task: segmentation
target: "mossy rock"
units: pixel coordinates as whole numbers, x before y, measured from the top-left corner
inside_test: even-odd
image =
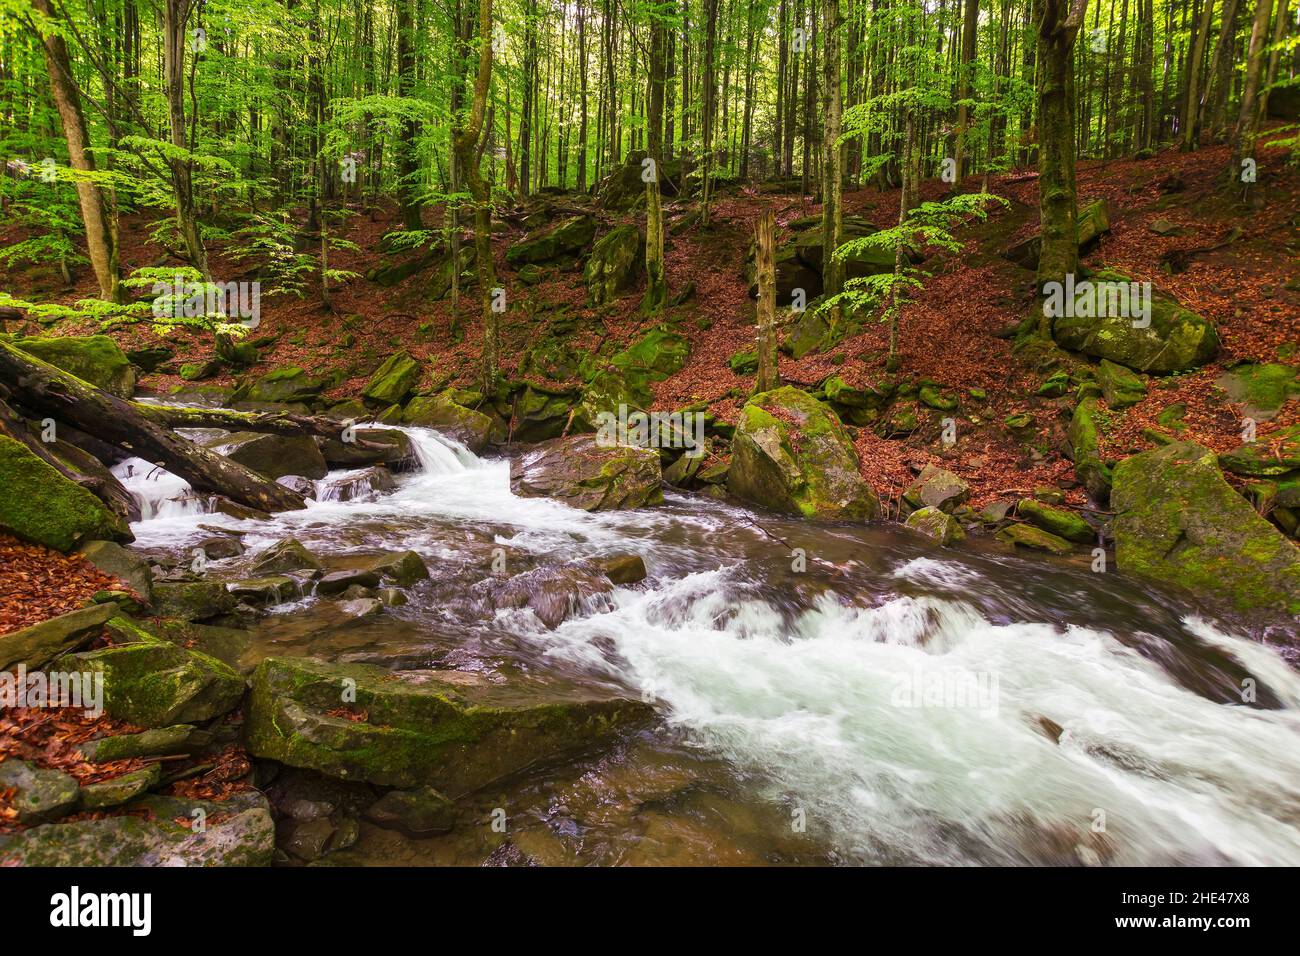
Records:
[[[250,432],[235,432],[209,440],[204,447],[228,458],[271,480],[293,475],[315,480],[326,477],[328,466],[314,438],[309,435],[279,435]]]
[[[412,399],[402,411],[402,422],[407,425],[432,428],[459,442],[476,455],[485,448],[489,441],[493,428],[493,419],[483,413],[459,405],[442,395],[436,396],[418,396]]]
[[[323,565],[319,558],[294,537],[287,537],[259,553],[252,566],[254,572],[261,575],[273,575],[289,573],[302,573],[311,574],[322,571]]]
[[[1239,611],[1300,615],[1300,551],[1225,481],[1212,452],[1196,444],[1179,442],[1125,459],[1115,469],[1112,503],[1117,564],[1121,571],[1179,586],[1200,595],[1227,600]]]
[[[938,385],[931,383],[924,383],[919,387],[918,397],[922,403],[931,408],[942,411],[955,411],[960,403],[956,397],[944,394]]]
[[[1253,443],[1244,444],[1229,452],[1219,456],[1220,467],[1237,474],[1250,477],[1277,477],[1300,468],[1300,425],[1295,425],[1260,439]]]
[[[1092,297],[1103,300],[1127,290],[1130,277],[1113,271],[1102,271],[1089,280],[1092,292],[1081,282],[1075,287],[1074,316],[1057,316],[1053,322],[1053,337],[1062,347],[1112,361],[1135,371],[1162,375],[1201,367],[1213,359],[1219,350],[1219,337],[1209,321],[1185,308],[1168,295],[1153,293],[1148,326],[1135,327],[1138,317],[1078,315],[1079,311],[1091,311]],[[1119,311],[1106,308],[1101,311]]]
[[[882,409],[888,405],[896,389],[896,384],[887,377],[861,387],[849,386],[838,374],[827,379],[822,386],[828,401],[847,408]]]
[[[586,248],[594,239],[597,229],[596,220],[590,216],[576,216],[567,219],[538,235],[530,235],[524,239],[511,245],[506,254],[506,261],[516,268],[529,263],[542,263],[554,260],[562,256],[576,254]]]
[[[563,432],[577,396],[573,393],[558,393],[546,391],[527,384],[522,392],[518,393],[512,404],[514,424],[513,440],[525,443],[534,443],[559,437]]]
[[[631,289],[644,272],[645,262],[645,241],[636,225],[625,224],[617,226],[595,243],[583,273],[590,304],[597,306],[606,305]]]
[[[1022,547],[1037,550],[1043,550],[1056,554],[1065,554],[1073,549],[1069,541],[1033,525],[1021,523],[1009,524],[995,535],[997,539],[1016,548]]]
[[[742,350],[733,354],[728,360],[728,367],[738,375],[751,375],[756,373],[758,366],[758,357],[755,350]]]
[[[1242,414],[1257,421],[1266,421],[1275,417],[1285,403],[1300,395],[1300,370],[1293,366],[1279,363],[1245,363],[1234,367],[1218,379],[1217,384],[1224,388],[1230,400],[1243,405]]]
[[[21,759],[7,759],[0,763],[0,792],[8,792],[6,803],[16,811],[16,824],[27,826],[48,822],[65,815],[76,807],[79,800],[79,786],[73,777],[58,770],[41,768]]]
[[[590,434],[553,439],[540,444],[510,463],[510,486],[513,493],[522,497],[548,497],[587,511],[633,509],[662,503],[662,468],[659,455],[655,450],[611,443]]]
[[[329,384],[325,378],[311,375],[299,367],[293,366],[274,370],[255,382],[238,388],[231,399],[236,402],[291,403],[312,403]]]
[[[0,836],[0,866],[73,867],[269,866],[275,853],[275,827],[266,798],[256,791],[236,793],[219,802],[153,795],[143,797],[131,806],[142,812],[42,825],[8,837]],[[203,830],[189,826],[200,813],[208,823]]]
[[[1147,387],[1142,378],[1129,369],[1103,358],[1097,370],[1097,381],[1108,406],[1113,409],[1122,409],[1138,404],[1146,397]]]
[[[753,396],[742,409],[733,442],[726,487],[731,494],[772,510],[822,520],[866,521],[875,516],[880,506],[875,493],[859,473],[857,453],[844,427],[832,409],[797,388],[786,386]]]
[[[24,338],[15,340],[14,345],[21,350],[120,398],[131,398],[136,382],[135,370],[127,356],[110,336],[93,335],[85,337],[52,337]]]
[[[1018,513],[1038,527],[1058,537],[1077,543],[1087,543],[1096,539],[1096,533],[1084,519],[1070,511],[1030,498],[1020,500],[1017,509]]]
[[[967,501],[971,490],[969,484],[959,476],[952,472],[933,465],[926,465],[913,483],[903,494],[903,501],[913,509],[932,507],[944,512],[949,513]]]
[[[421,367],[418,361],[406,352],[398,352],[388,357],[375,372],[363,390],[363,397],[371,403],[385,407],[397,403],[401,403],[419,382],[421,375]]]
[[[244,693],[244,679],[227,665],[203,653],[186,649],[159,639],[140,628],[136,641],[74,655],[75,666],[103,675],[105,711],[111,716],[144,727],[159,727],[205,721],[229,712],[238,704]]]
[[[1109,497],[1111,485],[1110,470],[1102,459],[1100,449],[1100,439],[1097,420],[1099,412],[1096,399],[1085,399],[1076,405],[1067,434],[1067,440],[1077,476],[1093,499],[1104,503]]]
[[[620,731],[641,726],[653,714],[649,705],[600,692],[534,682],[501,684],[472,673],[448,671],[395,672],[375,666],[330,664],[313,660],[269,658],[256,669],[245,726],[246,746],[252,755],[336,777],[398,787],[432,786],[453,799],[536,763],[586,749]]]
[[[98,539],[129,541],[134,539],[125,520],[113,512],[93,493],[66,478],[50,464],[38,457],[25,444],[0,434],[0,530],[23,540],[66,552],[88,541]]]
[[[65,613],[0,636],[0,672],[22,665],[31,670],[42,668],[61,655],[85,645],[100,634],[105,624],[118,611],[114,603],[103,603]]]
[[[1065,395],[1069,388],[1069,374],[1064,371],[1057,371],[1048,376],[1038,388],[1035,394],[1041,397],[1059,397]]]
[[[141,769],[123,774],[113,778],[82,787],[80,805],[83,811],[97,811],[111,808],[125,804],[142,795],[158,784],[161,778],[161,764],[153,763]]]
[[[201,621],[227,614],[234,610],[235,602],[222,583],[215,581],[200,580],[180,582],[159,582],[154,585],[154,609],[160,617],[173,618],[184,621]]]
[[[905,522],[906,526],[936,540],[942,545],[948,545],[965,537],[965,533],[957,519],[935,507],[923,507],[912,513]]]

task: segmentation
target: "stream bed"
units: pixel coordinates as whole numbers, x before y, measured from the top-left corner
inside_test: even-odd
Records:
[[[655,704],[655,723],[583,758],[536,769],[461,800],[459,824],[449,834],[416,839],[364,823],[355,846],[329,855],[325,863],[399,865],[534,861],[552,864],[1300,864],[1300,675],[1279,653],[1112,571],[1094,574],[1086,563],[1022,557],[976,543],[944,549],[897,526],[824,526],[750,511],[708,498],[668,492],[661,508],[589,514],[552,501],[512,496],[505,459],[481,459],[432,431],[407,428],[422,468],[397,477],[396,492],[365,501],[318,501],[267,522],[205,514],[180,481],[136,463],[125,483],[143,502],[135,547],[185,556],[211,523],[243,532],[247,555],[211,563],[207,573],[239,578],[259,550],[292,535],[320,556],[411,549],[423,556],[431,577],[408,590],[409,602],[374,617],[351,619],[329,599],[308,598],[275,608],[255,626],[251,657],[304,655],[400,668],[454,668],[505,681],[525,675],[617,690]],[[648,579],[591,599],[554,630],[526,610],[484,612],[471,595],[484,578],[577,559],[632,553],[644,557]]]

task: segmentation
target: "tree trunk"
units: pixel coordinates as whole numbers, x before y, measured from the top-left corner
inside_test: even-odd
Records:
[[[651,38],[649,56],[650,80],[647,143],[650,168],[645,184],[647,200],[646,251],[647,288],[642,307],[647,314],[655,314],[661,310],[667,298],[664,270],[664,229],[660,179],[663,167],[663,122],[665,86],[665,45],[666,31],[663,17],[672,17],[671,5],[667,10],[651,11]]]
[[[163,41],[165,88],[168,110],[171,145],[188,152],[191,147],[185,131],[184,84],[186,23],[193,8],[191,0],[165,0],[163,6],[164,18]],[[167,161],[172,173],[174,196],[177,208],[177,225],[190,263],[206,281],[211,279],[206,252],[199,234],[194,213],[194,196],[192,178],[193,161],[188,158],[177,158]]]
[[[845,265],[832,254],[843,242],[842,199],[842,148],[839,142],[841,128],[840,37],[841,26],[839,0],[823,0],[822,6],[824,41],[823,64],[823,179],[822,186],[823,284],[826,295],[831,296],[842,291]],[[836,307],[831,321],[838,322],[839,311]]]
[[[955,193],[968,171],[967,146],[966,142],[970,119],[970,111],[966,102],[971,96],[971,74],[976,55],[978,20],[978,0],[965,0],[957,94],[958,102],[954,155],[956,175],[952,188]]]
[[[422,229],[422,205],[419,199],[417,144],[417,123],[412,119],[403,119],[400,128],[398,154],[399,195],[400,213],[404,229],[410,231]],[[414,19],[412,15],[412,5],[416,0],[396,0],[397,60],[397,93],[399,97],[410,97],[415,85],[416,60]]]
[[[85,176],[76,179],[76,189],[86,233],[88,254],[103,299],[120,304],[127,300],[121,284],[117,225],[102,187]],[[72,168],[83,174],[93,175],[96,170],[78,88],[75,82],[65,41],[56,32],[41,37],[53,97],[60,116]],[[49,0],[33,0],[34,7],[47,18],[56,18]]]
[[[282,485],[262,477],[234,461],[214,453],[171,433],[170,429],[142,414],[133,403],[113,396],[19,350],[0,341],[0,380],[8,389],[15,403],[38,414],[69,424],[148,461],[156,462],[188,482],[195,490],[221,494],[241,504],[267,512],[303,509],[303,498]]]
[[[1272,0],[1258,0],[1249,41],[1241,104],[1234,137],[1235,143],[1229,175],[1234,183],[1240,181],[1243,160],[1253,158],[1261,119],[1259,91],[1266,65],[1264,53],[1272,8]]]
[[[1196,120],[1200,102],[1199,83],[1201,67],[1213,16],[1214,0],[1205,0],[1188,63],[1187,95],[1183,107],[1183,124],[1181,149],[1185,152],[1194,151],[1198,145],[1199,126]]]
[[[775,225],[773,213],[768,209],[758,221],[756,240],[756,263],[758,287],[757,312],[757,361],[756,392],[764,392],[780,386],[777,356],[775,288]]]

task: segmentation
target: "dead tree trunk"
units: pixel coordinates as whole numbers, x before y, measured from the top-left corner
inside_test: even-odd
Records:
[[[172,433],[170,429],[141,414],[133,403],[113,396],[7,344],[0,341],[0,383],[8,389],[14,402],[40,416],[47,416],[83,430],[148,461],[155,462],[187,481],[197,491],[223,495],[241,504],[267,512],[303,509],[305,505],[301,496],[227,458],[220,456]]]

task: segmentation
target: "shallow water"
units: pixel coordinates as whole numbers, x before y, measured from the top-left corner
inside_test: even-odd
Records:
[[[367,502],[323,502],[258,523],[202,514],[200,499],[176,504],[176,478],[157,474],[128,481],[150,517],[134,526],[138,546],[188,553],[206,523],[244,530],[249,555],[211,564],[210,574],[238,576],[256,551],[289,534],[335,560],[377,549],[413,549],[426,558],[432,578],[410,590],[410,603],[361,622],[314,598],[277,609],[257,627],[254,656],[304,654],[406,667],[455,667],[502,678],[525,672],[614,687],[654,702],[660,720],[650,729],[580,761],[539,769],[465,800],[462,825],[446,836],[414,841],[364,824],[358,845],[327,860],[348,863],[476,863],[530,858],[545,863],[935,863],[1300,864],[1300,677],[1278,652],[1141,585],[1079,563],[1017,556],[973,545],[942,550],[898,527],[818,526],[673,493],[662,508],[594,515],[509,493],[507,462],[479,459],[429,430],[411,429],[424,470],[400,477],[396,493]],[[500,612],[486,621],[469,594],[486,576],[627,551],[644,556],[648,581],[595,599],[553,631],[525,611]],[[508,819],[505,834],[490,828],[495,809]],[[1253,682],[1255,700],[1243,704],[1243,681]]]

